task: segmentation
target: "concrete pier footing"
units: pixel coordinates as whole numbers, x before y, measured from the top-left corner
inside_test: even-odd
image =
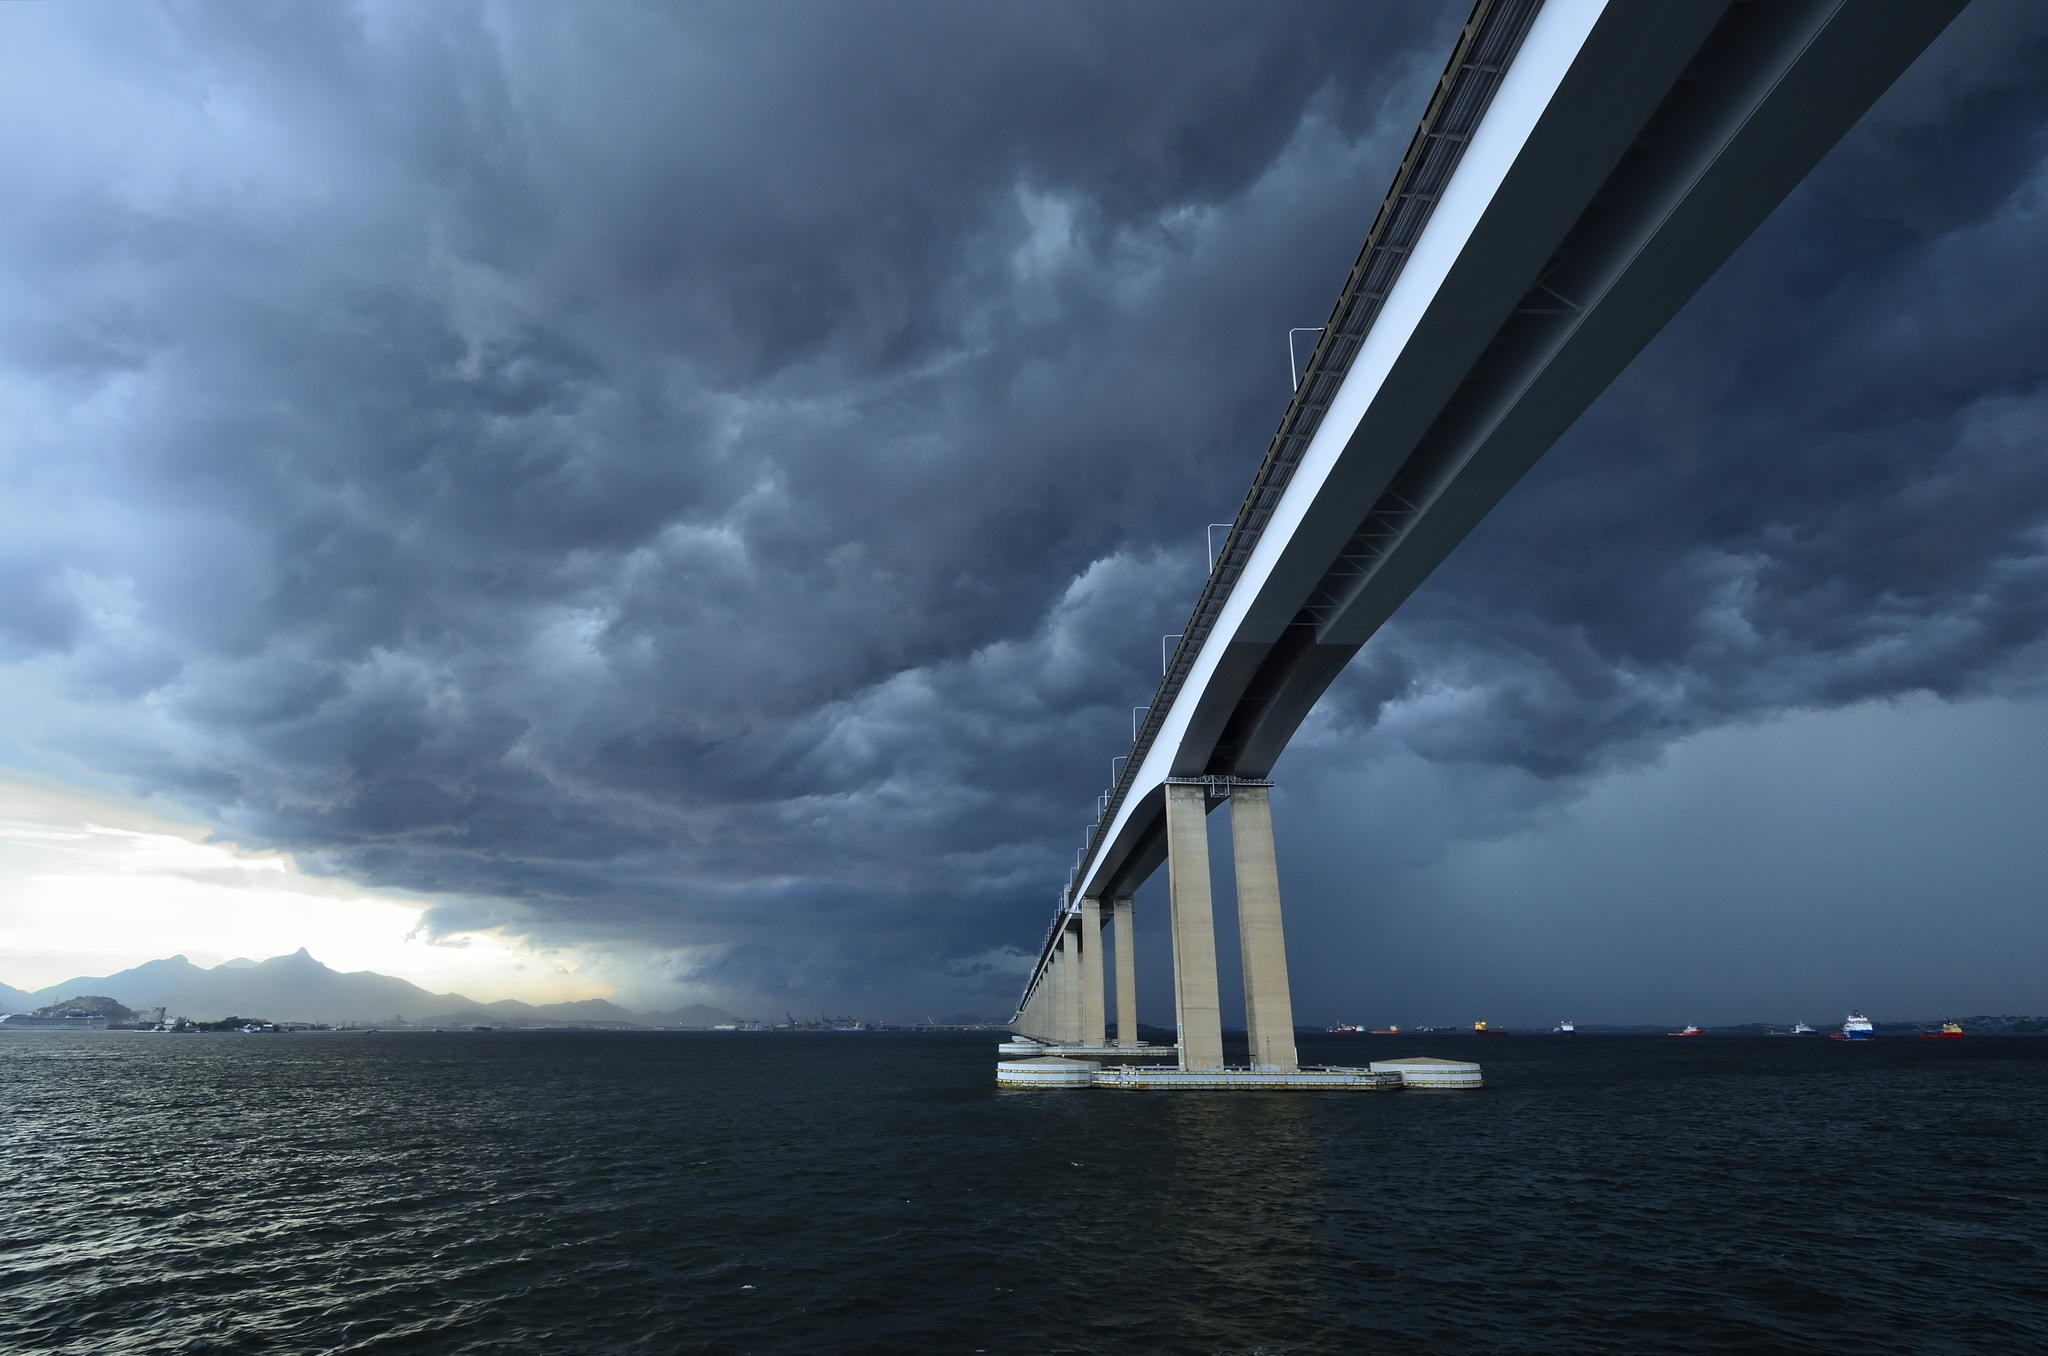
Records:
[[[1007,1086],[1081,1086],[1220,1088],[1480,1087],[1478,1065],[1420,1058],[1375,1062],[1369,1069],[1299,1067],[1272,820],[1270,781],[1205,775],[1166,781],[1164,792],[1176,1045],[1146,1047],[1138,1037],[1133,902],[1129,895],[1082,896],[1058,916],[1042,967],[1034,977],[1016,1021],[1017,1038],[1001,1044],[1000,1082]],[[1225,1067],[1207,812],[1228,800],[1244,983],[1249,1068]],[[1106,1008],[1105,923],[1115,936],[1115,1042],[1109,1039]],[[1176,1056],[1173,1066],[1127,1061]]]
[[[1097,1059],[1075,1058],[1065,1053],[998,1062],[997,1085],[1008,1087],[1093,1087],[1123,1090],[1337,1090],[1392,1091],[1408,1089],[1439,1090],[1475,1090],[1484,1086],[1478,1064],[1421,1057],[1376,1061],[1366,1068],[1331,1067],[1278,1070],[1227,1068],[1192,1070],[1170,1065],[1125,1064],[1105,1066]]]
[[[998,1065],[997,1080],[999,1086],[1020,1087],[1089,1087],[1101,1066],[1092,1061],[1046,1056],[1030,1059],[1001,1061]]]
[[[1475,1063],[1418,1056],[1371,1062],[1368,1067],[1374,1073],[1399,1073],[1405,1087],[1431,1089],[1476,1089],[1483,1086],[1481,1066]]]

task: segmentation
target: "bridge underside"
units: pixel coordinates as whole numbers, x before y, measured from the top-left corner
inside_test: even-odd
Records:
[[[1175,780],[1266,778],[1304,719],[1352,657],[1958,12],[1964,0],[1666,0],[1655,4],[1481,0],[1191,620],[1051,931],[1022,1007],[1029,1010],[1081,899],[1124,900],[1179,848],[1169,829]],[[1490,51],[1498,62],[1483,95],[1471,95]]]

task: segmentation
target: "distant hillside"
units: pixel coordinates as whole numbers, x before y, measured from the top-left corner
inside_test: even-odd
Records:
[[[232,1014],[258,1014],[272,1019],[335,1022],[423,1014],[466,1003],[459,995],[435,994],[403,980],[370,972],[340,973],[320,963],[304,950],[258,962],[236,961],[208,970],[180,955],[139,965],[109,976],[76,978],[37,992],[33,997],[44,1004],[78,992],[110,994],[137,1011],[165,1007],[170,1013],[208,1021]]]
[[[163,1006],[171,1015],[211,1021],[227,1015],[259,1015],[274,1020],[332,1022],[381,1022],[395,1018],[428,1025],[591,1023],[638,1024],[646,1020],[603,999],[538,1006],[510,1000],[483,1004],[458,993],[434,993],[407,981],[369,971],[339,972],[319,962],[304,950],[260,961],[237,958],[207,970],[181,955],[145,963],[106,977],[78,977],[22,997],[21,1008],[45,1004],[79,993],[109,994],[140,1012]]]
[[[75,1013],[89,1013],[104,1017],[108,1022],[129,1023],[137,1020],[138,1014],[114,999],[101,995],[78,994],[42,1007],[33,1015],[44,1016],[57,1016]]]
[[[369,971],[341,972],[324,965],[304,950],[260,961],[237,957],[208,969],[181,955],[147,962],[107,976],[76,977],[31,993],[0,987],[0,1011],[27,1011],[79,995],[107,995],[137,1012],[149,1013],[161,1005],[170,1016],[209,1022],[229,1015],[260,1016],[269,1020],[338,1023],[386,1023],[394,1019],[423,1026],[586,1026],[706,1028],[740,1020],[732,1014],[698,1003],[669,1012],[639,1014],[601,998],[554,1004],[531,1004],[515,1000],[481,1002],[457,993],[434,993],[407,981]]]
[[[668,1012],[653,1012],[642,1015],[639,1020],[650,1025],[689,1029],[706,1029],[723,1024],[737,1024],[741,1019],[735,1015],[705,1004],[693,1004]]]

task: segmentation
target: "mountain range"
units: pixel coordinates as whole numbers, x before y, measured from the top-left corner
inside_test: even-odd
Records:
[[[331,1023],[400,1020],[417,1025],[573,1025],[627,1027],[706,1027],[740,1020],[716,1008],[696,1003],[670,1012],[635,1012],[602,999],[538,1005],[512,1000],[481,1002],[456,993],[435,993],[404,980],[370,971],[339,972],[300,951],[259,961],[239,958],[205,969],[182,955],[153,960],[107,976],[82,976],[30,992],[0,984],[0,1011],[24,1011],[81,995],[106,995],[142,1013],[163,1006],[169,1015],[209,1021],[232,1015]]]

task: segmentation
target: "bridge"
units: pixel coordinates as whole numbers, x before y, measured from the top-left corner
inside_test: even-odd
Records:
[[[1251,1070],[1285,1074],[1298,1068],[1267,778],[1317,700],[1363,645],[1964,6],[1952,0],[1477,0],[1300,380],[1078,856],[1011,1025],[1021,1037],[1075,1050],[1137,1047],[1133,893],[1163,863],[1168,866],[1178,1062],[1183,1071],[1224,1068],[1206,813],[1229,804]],[[1114,954],[1115,1045],[1109,1044],[1105,950]]]

